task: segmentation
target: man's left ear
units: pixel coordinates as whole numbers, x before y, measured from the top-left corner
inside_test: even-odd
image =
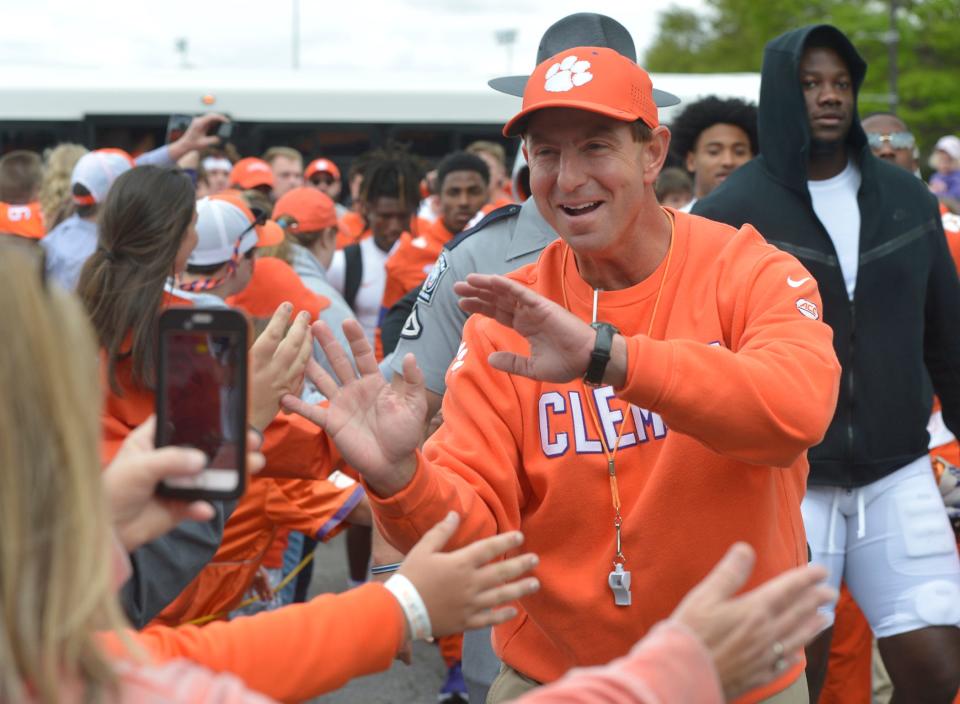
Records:
[[[651,139],[643,144],[644,161],[643,166],[643,178],[645,183],[653,184],[656,180],[663,167],[669,152],[670,136],[669,130],[665,125],[660,125],[652,130]]]

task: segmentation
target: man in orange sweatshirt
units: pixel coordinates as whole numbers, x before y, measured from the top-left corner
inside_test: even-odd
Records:
[[[494,646],[505,665],[487,701],[504,702],[577,666],[597,664],[621,655],[671,609],[735,540],[748,541],[760,557],[749,587],[808,560],[800,508],[807,474],[806,449],[820,440],[832,417],[840,372],[827,326],[822,323],[817,284],[793,257],[768,245],[753,227],[734,228],[659,207],[652,187],[669,149],[669,131],[658,123],[657,105],[672,104],[674,97],[654,90],[644,69],[610,49],[582,46],[561,52],[539,65],[527,82],[522,109],[505,127],[505,136],[523,135],[536,207],[562,238],[547,246],[538,262],[505,277],[472,275],[455,287],[470,313],[460,350],[448,371],[443,425],[419,454],[416,447],[426,408],[422,376],[408,354],[402,378],[385,383],[356,324],[344,325],[362,376],[358,379],[323,324],[314,328],[344,385],[315,374],[330,407],[311,407],[288,395],[283,404],[323,425],[348,463],[362,473],[380,529],[397,548],[409,548],[443,511],[454,509],[465,517],[454,538],[458,543],[520,527],[540,559],[541,592],[521,599],[519,617],[494,628]],[[774,642],[776,679],[737,701],[807,702],[802,658]]]

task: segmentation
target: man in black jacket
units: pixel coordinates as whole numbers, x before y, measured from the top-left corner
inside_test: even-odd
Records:
[[[870,622],[895,688],[895,702],[951,702],[960,683],[960,569],[951,530],[930,470],[927,430],[933,387],[942,401],[944,421],[954,434],[960,433],[960,288],[943,233],[935,199],[913,175],[872,156],[855,108],[867,66],[846,37],[833,26],[819,25],[789,32],[768,43],[764,56],[759,113],[760,156],[733,173],[714,193],[697,203],[692,212],[737,226],[749,221],[778,246],[798,257],[817,279],[843,374],[835,416],[822,444],[809,450],[810,474],[802,511],[814,561],[826,564],[836,587],[842,576]],[[830,628],[807,649],[811,701],[816,702],[825,672],[831,632]],[[802,285],[788,277],[785,288]]]

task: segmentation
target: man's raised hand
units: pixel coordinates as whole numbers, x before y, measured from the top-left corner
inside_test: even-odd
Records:
[[[517,282],[502,276],[470,274],[466,280],[454,284],[454,291],[461,297],[460,306],[466,312],[480,314],[494,319],[524,336],[530,344],[530,356],[526,357],[509,352],[499,351],[490,354],[489,363],[496,369],[542,381],[564,383],[583,376],[589,363],[596,336],[590,325],[562,307]]]
[[[310,405],[290,393],[282,398],[283,406],[315,423],[326,431],[348,463],[362,474],[374,492],[382,496],[390,496],[408,484],[416,467],[415,452],[421,441],[427,408],[422,374],[410,354],[403,359],[403,375],[395,375],[392,385],[386,382],[359,324],[354,320],[344,321],[343,328],[359,372],[358,378],[347,355],[324,322],[314,323],[311,330],[326,355],[337,378],[333,379],[311,358],[306,374],[328,400],[328,404]]]

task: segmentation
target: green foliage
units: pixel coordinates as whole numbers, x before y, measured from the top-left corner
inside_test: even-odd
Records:
[[[658,37],[647,52],[644,65],[652,72],[690,72],[695,73],[760,71],[765,43],[784,32],[807,24],[831,23],[847,34],[870,65],[860,99],[860,115],[889,110],[887,98],[890,91],[887,34],[889,30],[889,0],[706,0],[708,12],[700,14],[674,6],[660,14]],[[897,56],[899,105],[897,111],[920,140],[920,147],[927,153],[937,138],[947,133],[960,132],[960,14],[957,0],[900,0],[896,23],[899,36]]]

